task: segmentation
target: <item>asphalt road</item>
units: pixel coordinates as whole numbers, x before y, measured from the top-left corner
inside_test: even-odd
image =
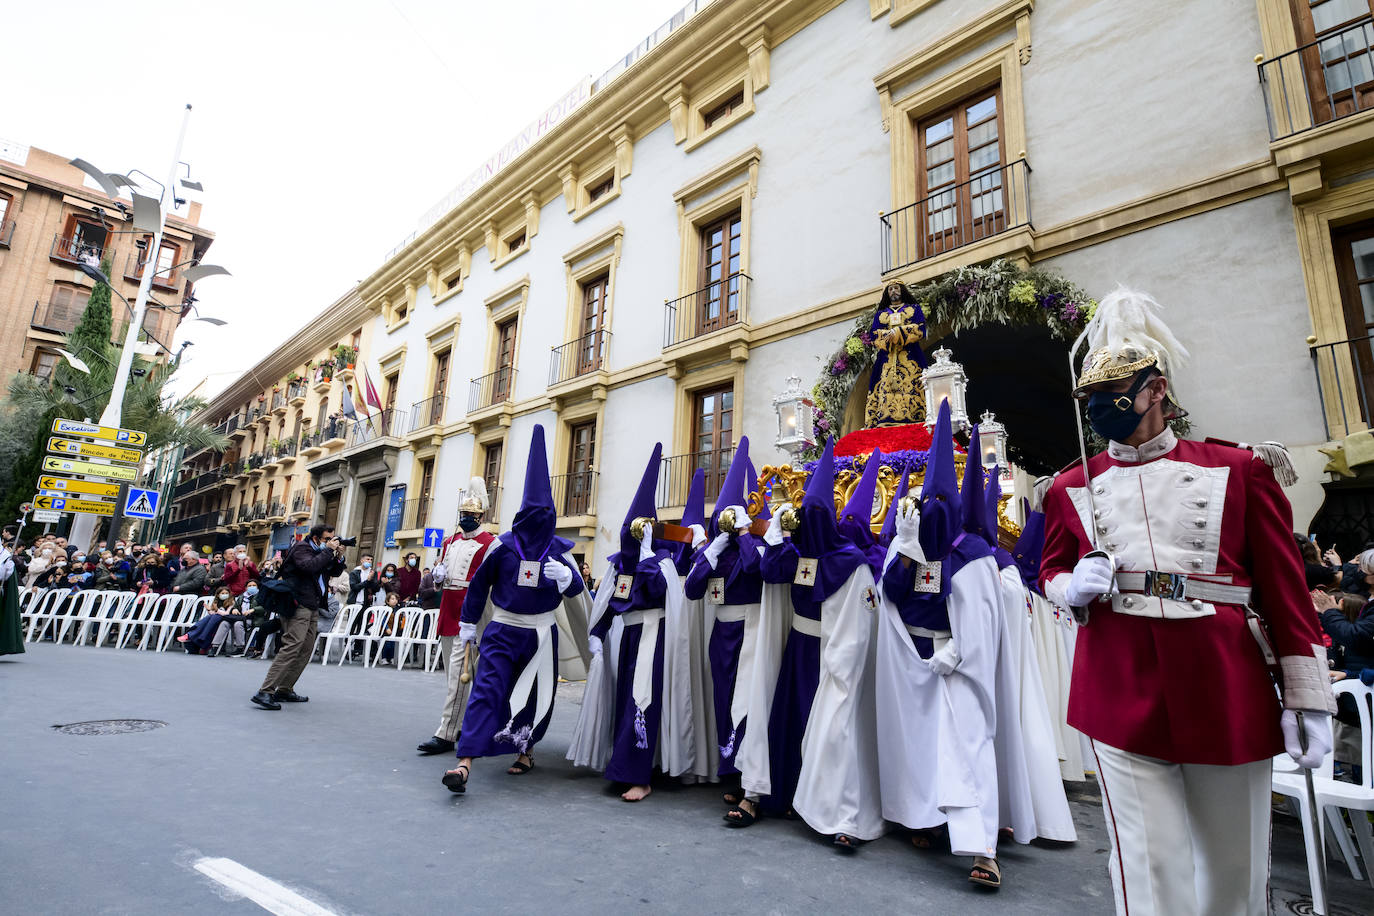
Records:
[[[939,913],[1096,914],[1112,912],[1101,811],[1091,783],[1073,797],[1078,844],[1011,846],[1002,852],[1004,888],[993,895],[967,884],[968,861],[912,848],[898,832],[847,856],[797,822],[766,820],[747,830],[726,830],[717,789],[657,784],[653,796],[638,805],[624,804],[600,777],[564,761],[581,685],[562,685],[549,737],[537,749],[535,771],[519,779],[503,774],[509,759],[478,761],[466,796],[451,795],[438,780],[453,758],[416,756],[413,746],[432,732],[443,693],[443,674],[312,665],[298,686],[312,701],[269,713],[247,703],[265,671],[264,662],[39,644],[23,656],[0,657],[0,863],[0,913],[262,913],[260,905],[199,871],[244,867],[262,878],[246,892],[296,900],[294,913],[604,913],[608,907],[647,913]],[[1275,825],[1275,910],[1284,913],[1306,889],[1300,835],[1291,819]],[[152,731],[109,735],[66,734],[52,726],[94,720],[134,718],[166,722]],[[1333,865],[1334,913],[1370,912],[1371,891]]]

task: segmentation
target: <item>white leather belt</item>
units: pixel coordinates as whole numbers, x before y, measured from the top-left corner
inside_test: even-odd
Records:
[[[716,622],[739,622],[745,619],[746,606],[742,605],[723,605],[717,607],[714,615]]]
[[[819,638],[821,635],[821,621],[798,614],[794,614],[792,620],[792,628],[798,632],[810,636]]]
[[[442,587],[444,590],[466,590],[470,585],[470,580],[463,580],[451,584],[446,580]]]
[[[651,618],[655,620],[661,619],[666,612],[662,607],[655,609],[645,609],[626,612],[621,615],[621,619],[625,627],[644,623]]]
[[[906,625],[907,632],[914,636],[928,638],[933,640],[938,639],[948,639],[952,637],[952,632],[948,630],[936,630],[918,626]]]
[[[1151,597],[1177,601],[1201,601],[1218,604],[1246,606],[1250,603],[1252,590],[1247,586],[1228,585],[1191,578],[1182,574],[1148,571],[1144,572],[1118,572],[1115,579],[1118,590],[1124,594],[1141,594]]]
[[[493,606],[491,621],[505,625],[528,629],[541,629],[556,625],[556,612],[550,611],[538,614],[518,614]]]

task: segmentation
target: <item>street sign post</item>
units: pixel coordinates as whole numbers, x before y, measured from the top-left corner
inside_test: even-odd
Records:
[[[50,437],[46,449],[51,453],[109,460],[137,464],[141,462],[144,453],[139,449],[89,443],[61,437]]]
[[[56,419],[52,427],[52,433],[79,436],[116,442],[133,446],[143,446],[146,442],[146,432],[116,427],[109,427],[65,419]]]
[[[49,490],[40,488],[37,493],[38,496],[52,497],[58,499],[80,499],[97,502],[108,502],[113,503],[117,501],[117,495],[113,496],[85,494],[76,494],[60,490]]]
[[[123,515],[130,518],[151,519],[156,517],[158,504],[160,497],[160,491],[152,489],[142,489],[129,487],[123,503]]]
[[[99,515],[113,515],[117,504],[113,502],[94,501],[67,497],[40,496],[35,497],[33,501],[37,509],[67,512],[75,512]]]
[[[112,480],[135,481],[138,477],[138,469],[132,466],[101,464],[91,461],[64,458],[59,456],[49,455],[44,458],[42,470],[98,477]]]
[[[38,489],[59,495],[76,494],[114,498],[118,496],[119,484],[77,479],[43,473],[38,480]]]

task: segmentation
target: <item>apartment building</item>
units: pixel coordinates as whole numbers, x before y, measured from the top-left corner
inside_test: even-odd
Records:
[[[114,291],[133,303],[145,269],[152,268],[151,304],[143,325],[148,337],[144,351],[150,358],[166,357],[181,316],[181,306],[193,296],[192,285],[182,273],[188,261],[203,258],[214,236],[198,225],[201,203],[193,201],[167,217],[163,241],[158,252],[150,252],[151,235],[133,230],[128,202],[111,199],[99,190],[85,186],[84,172],[69,164],[70,157],[0,139],[0,304],[0,373],[30,372],[42,378],[51,375],[66,335],[77,326],[93,288],[93,281],[77,269],[78,257],[91,255],[108,262]],[[112,298],[113,341],[122,344],[130,313],[117,298]]]

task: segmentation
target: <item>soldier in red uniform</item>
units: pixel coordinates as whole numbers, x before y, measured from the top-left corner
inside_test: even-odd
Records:
[[[1074,394],[1086,399],[1090,424],[1110,444],[1104,452],[1059,474],[1046,497],[1047,541],[1040,573],[1047,597],[1085,622],[1077,640],[1067,721],[1090,737],[1112,844],[1110,865],[1118,913],[1182,915],[1227,913],[1267,914],[1271,757],[1285,750],[1304,767],[1315,767],[1331,747],[1330,714],[1334,709],[1324,648],[1292,537],[1291,511],[1269,462],[1286,478],[1292,473],[1280,445],[1247,448],[1177,439],[1166,421],[1181,414],[1167,378],[1185,351],[1159,319],[1154,300],[1120,287],[1102,301],[1086,332],[1089,348]]]
[[[447,680],[447,694],[439,725],[435,735],[416,747],[424,756],[453,752],[459,735],[467,696],[466,686],[459,681],[466,646],[457,640],[463,606],[469,583],[495,538],[491,533],[481,530],[482,517],[490,506],[483,478],[473,477],[460,498],[458,530],[444,542],[432,573],[435,583],[442,586],[438,631]]]

